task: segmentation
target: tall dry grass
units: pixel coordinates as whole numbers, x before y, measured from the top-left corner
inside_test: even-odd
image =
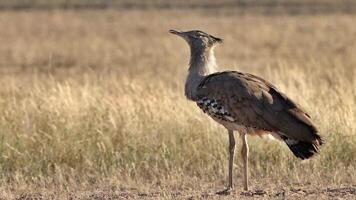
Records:
[[[0,190],[2,195],[9,196],[28,191],[37,191],[52,194],[62,194],[69,191],[100,187],[115,187],[132,186],[145,189],[162,188],[218,188],[223,186],[227,171],[227,135],[224,129],[204,115],[195,105],[184,98],[183,89],[189,53],[185,43],[167,32],[169,28],[200,29],[225,39],[225,43],[216,49],[217,58],[221,70],[230,69],[253,73],[267,79],[304,107],[327,140],[319,155],[306,162],[296,159],[284,144],[271,140],[250,137],[250,164],[252,188],[303,185],[340,185],[355,184],[356,160],[356,80],[356,59],[353,55],[356,50],[355,15],[274,16],[252,15],[237,15],[232,12],[218,13],[200,10],[188,11],[72,11],[0,12],[0,90]],[[236,186],[241,187],[241,163],[238,154],[235,164]]]

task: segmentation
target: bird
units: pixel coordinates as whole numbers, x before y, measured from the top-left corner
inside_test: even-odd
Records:
[[[243,164],[243,189],[248,192],[248,167],[249,147],[247,141],[247,135],[256,135],[261,136],[267,134],[285,143],[295,156],[303,160],[311,157],[318,152],[321,145],[325,143],[325,138],[319,133],[310,116],[302,108],[283,93],[277,89],[274,85],[260,77],[251,74],[238,71],[224,71],[220,72],[216,71],[217,66],[214,54],[214,50],[217,45],[222,43],[223,39],[211,35],[199,30],[181,31],[171,29],[169,32],[184,39],[190,48],[190,54],[189,67],[184,89],[186,98],[189,100],[194,101],[201,110],[227,129],[229,142],[228,149],[228,183],[227,188],[216,193],[218,194],[230,194],[233,190],[233,167],[235,147],[235,142],[234,131],[238,132],[242,141],[241,153]]]

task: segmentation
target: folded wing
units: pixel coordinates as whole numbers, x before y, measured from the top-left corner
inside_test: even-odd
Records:
[[[221,103],[229,112],[235,120],[237,124],[262,130],[273,132],[286,142],[289,147],[296,156],[303,159],[311,156],[318,150],[318,146],[322,144],[323,140],[311,120],[309,115],[305,112],[295,103],[285,95],[276,89],[276,87],[261,78],[250,74],[231,71],[216,73],[208,76],[202,81],[198,88],[198,99],[203,97],[215,99]]]

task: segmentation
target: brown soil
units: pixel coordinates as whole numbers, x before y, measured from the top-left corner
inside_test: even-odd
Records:
[[[133,188],[128,189],[124,188],[118,190],[108,191],[101,190],[69,193],[65,196],[60,197],[58,198],[70,199],[92,199],[96,200],[113,199],[184,199],[188,200],[199,199],[356,199],[356,186],[345,186],[347,187],[331,188],[328,187],[320,189],[315,188],[311,189],[305,188],[282,188],[274,191],[270,190],[255,190],[246,192],[242,192],[238,190],[234,191],[230,194],[225,196],[217,195],[213,192],[207,191],[163,191],[141,192]],[[53,195],[46,196],[39,194],[23,194],[18,196],[17,200],[24,200],[59,199]]]

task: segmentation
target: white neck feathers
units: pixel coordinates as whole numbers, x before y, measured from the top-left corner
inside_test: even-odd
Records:
[[[211,48],[202,50],[198,50],[191,48],[191,54],[188,74],[185,86],[185,94],[188,99],[193,100],[196,98],[196,91],[198,86],[204,77],[205,77],[210,74],[215,72],[216,68],[216,62],[214,54],[214,47]]]

